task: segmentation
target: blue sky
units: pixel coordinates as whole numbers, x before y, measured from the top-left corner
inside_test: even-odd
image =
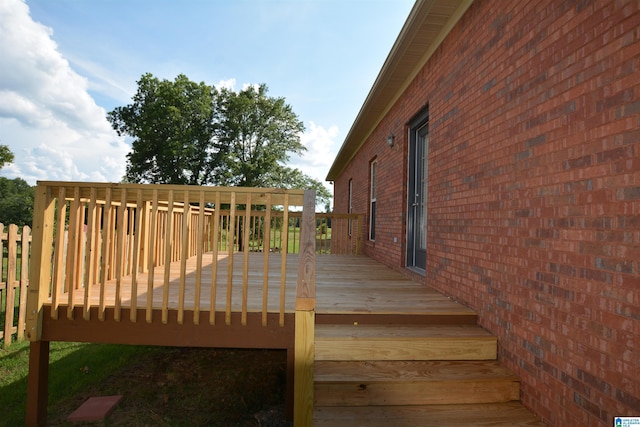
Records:
[[[115,135],[105,117],[107,111],[130,102],[140,76],[146,72],[171,80],[180,72],[193,80],[240,90],[246,84],[267,83],[270,96],[284,97],[305,124],[306,130],[301,137],[308,150],[302,158],[293,158],[291,164],[320,180],[324,179],[329,168],[413,5],[412,0],[46,0],[0,0],[0,144],[8,145],[16,156],[15,162],[3,168],[0,175],[12,178],[18,176],[33,184],[39,180],[119,181],[125,171],[125,157],[130,147],[128,141]]]

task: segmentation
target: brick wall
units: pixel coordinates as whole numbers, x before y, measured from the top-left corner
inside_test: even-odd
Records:
[[[413,276],[477,310],[481,324],[499,337],[501,361],[523,378],[523,403],[551,425],[611,426],[614,415],[640,415],[640,1],[482,1],[476,0],[336,182],[336,211],[346,211],[349,179],[354,179],[354,212],[368,212],[369,161],[377,157],[379,168],[378,223],[376,243],[366,242],[365,253],[401,271],[405,252],[407,122],[428,103],[430,118],[427,277]],[[390,149],[385,143],[388,133],[396,134],[396,145]]]

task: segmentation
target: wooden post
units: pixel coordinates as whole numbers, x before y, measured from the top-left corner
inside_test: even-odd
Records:
[[[294,379],[295,375],[295,342],[286,348],[287,356],[286,385],[286,416],[287,420],[293,420],[294,416],[295,394],[295,383]]]
[[[162,287],[163,291],[162,308],[162,324],[168,324],[168,312],[170,277],[170,270],[172,259],[174,244],[173,246],[174,230],[174,220],[173,216],[174,204],[174,191],[169,189],[168,196],[168,203],[164,246],[165,244],[164,261],[164,278]]]
[[[132,223],[131,229],[134,234],[133,259],[132,262],[132,278],[130,317],[130,321],[135,323],[137,321],[138,277],[140,270],[142,255],[143,257],[141,246],[142,248],[142,211],[144,210],[144,206],[142,198],[142,191],[139,189],[136,194],[136,203],[134,220]]]
[[[64,266],[65,258],[64,254],[65,244],[65,222],[67,210],[66,207],[66,188],[61,186],[58,193],[56,230],[54,256],[55,257],[53,269],[52,296],[52,306],[51,315],[52,319],[58,319],[59,306],[61,295],[64,289]],[[23,247],[23,255],[24,253],[24,245]]]
[[[86,240],[85,251],[84,290],[83,318],[86,320],[90,320],[91,304],[91,299],[90,297],[93,286],[93,275],[95,252],[95,237],[94,232],[96,225],[96,202],[97,192],[95,187],[90,187],[90,200],[88,208],[87,216]]]
[[[205,193],[201,189],[199,192],[199,206],[197,224],[196,247],[196,263],[195,294],[193,311],[194,309],[194,324],[199,324],[200,311],[201,285],[203,258],[204,242],[203,244],[204,236]]]
[[[155,254],[155,249],[157,233],[158,201],[158,190],[154,188],[152,195],[152,203],[147,211],[147,215],[149,226],[146,230],[148,230],[148,235],[149,239],[147,249],[147,259],[148,275],[147,292],[146,319],[147,323],[152,323],[153,293],[154,289],[153,285],[155,265],[156,261]]]
[[[49,188],[45,186],[37,185],[35,192],[31,262],[30,267],[30,286],[28,290],[27,311],[27,338],[31,340],[26,410],[27,408],[26,426],[42,426],[46,425],[49,349],[49,342],[41,341],[43,310],[43,305],[48,296],[51,279],[52,251],[55,204]]]
[[[271,214],[272,208],[271,197],[271,193],[266,193],[266,204],[265,215],[263,225],[263,257],[264,255],[263,264],[263,274],[262,319],[262,325],[267,327],[268,299],[268,293],[269,279],[268,275],[269,271],[270,239],[271,227]],[[292,358],[292,349],[288,349],[288,358]],[[291,406],[291,411],[294,406]]]
[[[281,232],[281,258],[280,289],[280,305],[279,324],[282,328],[284,326],[285,310],[286,280],[288,246],[289,208],[289,196],[286,192],[284,196],[283,213],[283,219],[280,232]]]
[[[47,421],[48,389],[49,353],[49,341],[35,341],[30,343],[29,366],[29,371],[27,389],[26,416],[26,426],[30,427],[45,426]]]
[[[218,247],[221,234],[220,227],[220,193],[218,190],[215,194],[215,209],[213,213],[214,217],[213,221],[212,242],[212,275],[210,287],[211,287],[210,294],[210,316],[209,321],[211,325],[215,325],[216,298],[217,286],[218,262]]]
[[[7,347],[11,344],[12,338],[14,318],[15,284],[17,281],[16,277],[17,259],[17,252],[18,226],[14,224],[10,224],[8,227],[8,235],[7,239],[8,253],[6,279],[6,307],[5,318],[4,339],[4,343]],[[22,326],[18,323],[18,330]]]
[[[125,213],[127,202],[127,190],[123,187],[120,194],[120,205],[117,211],[116,225],[117,229],[117,235],[116,239],[117,243],[116,254],[116,277],[114,318],[117,322],[121,320],[122,298],[121,292],[122,284],[122,278],[125,274],[124,272],[125,268],[124,264],[125,250],[125,240],[127,224],[125,222]]]
[[[29,273],[28,269],[31,239],[31,228],[25,225],[22,230],[22,245],[21,264],[20,287],[20,293],[19,314],[17,339],[21,341],[24,337],[26,317],[26,298],[29,280]]]
[[[185,292],[186,282],[186,268],[187,258],[190,256],[189,251],[191,236],[190,230],[191,224],[190,196],[189,192],[186,188],[183,195],[183,204],[181,238],[180,255],[180,268],[179,281],[178,304],[178,313],[177,320],[179,324],[183,324],[184,320]]]
[[[225,324],[230,326],[231,322],[232,287],[233,277],[233,265],[234,257],[233,259],[236,213],[236,192],[231,192],[230,213],[228,223],[227,238],[228,256],[229,254],[227,270],[227,290],[225,318]]]
[[[296,295],[295,330],[295,340],[294,393],[295,397],[294,408],[294,426],[299,427],[313,425],[313,389],[314,383],[313,372],[314,368],[315,312],[316,297],[315,278],[315,190],[305,190],[303,213],[301,227],[300,249]]]
[[[28,290],[27,311],[27,338],[31,341],[38,341],[41,337],[42,309],[44,302],[48,297],[51,278],[52,254],[53,235],[55,204],[48,187],[38,185],[35,192],[31,260],[30,261],[30,286]]]
[[[239,238],[242,237],[243,253],[243,277],[242,292],[241,315],[241,324],[246,327],[247,321],[248,291],[249,266],[250,234],[251,206],[251,193],[247,193],[246,196],[245,214],[243,220],[242,230],[243,232]]]

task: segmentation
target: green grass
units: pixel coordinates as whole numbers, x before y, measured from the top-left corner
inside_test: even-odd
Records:
[[[215,349],[84,344],[52,342],[50,352],[48,425],[73,426],[66,418],[90,396],[121,394],[125,397],[103,425],[184,425],[205,426],[255,426],[258,414],[270,415],[284,421],[284,404],[286,385],[286,352],[281,350]],[[19,426],[25,424],[29,343],[21,341],[0,352],[0,427]]]
[[[288,229],[288,242],[287,240],[288,253],[299,253],[300,235],[300,228],[296,226],[290,226]],[[331,239],[331,228],[323,227],[317,227],[316,232],[316,240],[319,241],[320,239],[330,241]],[[271,249],[276,248],[280,250],[282,247],[282,234],[278,228],[275,237],[272,230],[270,245]],[[227,243],[226,231],[222,230],[222,237],[219,250],[224,252],[228,249],[226,241]],[[249,246],[250,248],[261,247],[263,243],[250,238]]]
[[[147,347],[116,345],[53,342],[50,349],[49,394],[49,408],[72,396],[88,385],[101,381],[119,368],[134,360],[138,353],[149,351]],[[21,341],[13,343],[9,348],[0,349],[0,426],[16,426],[25,424],[27,382],[29,351],[29,341]]]

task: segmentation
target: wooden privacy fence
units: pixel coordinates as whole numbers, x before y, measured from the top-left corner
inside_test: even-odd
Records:
[[[20,227],[14,224],[6,226],[0,222],[0,246],[3,260],[0,264],[0,317],[3,321],[3,326],[0,330],[0,338],[6,347],[12,343],[12,335],[16,334],[18,340],[24,338],[27,294],[30,245],[31,241],[31,230],[28,226]]]

